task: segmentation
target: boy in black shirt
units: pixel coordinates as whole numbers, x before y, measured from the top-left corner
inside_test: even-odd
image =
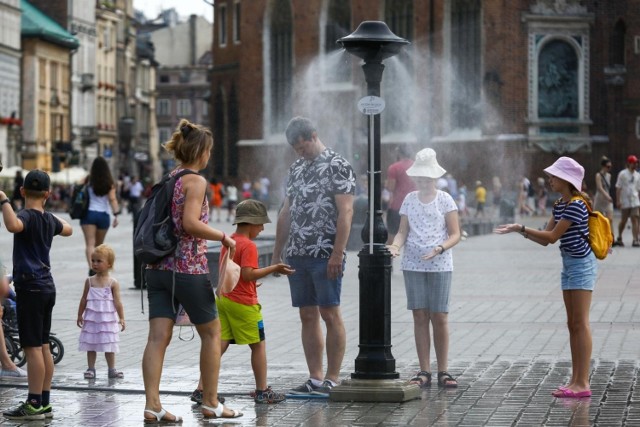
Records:
[[[42,420],[53,416],[49,399],[54,366],[49,346],[49,334],[51,326],[52,311],[55,304],[56,290],[51,273],[50,260],[50,249],[54,235],[71,236],[72,228],[67,222],[44,210],[45,203],[50,194],[50,179],[46,172],[39,170],[33,170],[27,174],[20,192],[25,199],[25,207],[17,215],[13,210],[5,193],[0,190],[0,206],[7,231],[14,233],[13,258],[13,276],[16,293],[17,313],[20,342],[27,358],[28,398],[18,406],[2,413],[5,417],[11,419]]]

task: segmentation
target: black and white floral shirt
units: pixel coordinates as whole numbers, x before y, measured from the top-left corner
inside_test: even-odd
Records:
[[[286,194],[289,199],[291,223],[286,253],[287,257],[300,256],[320,258],[329,258],[332,252],[335,239],[338,213],[335,201],[335,195],[355,193],[356,181],[352,167],[346,159],[331,149],[327,148],[313,160],[298,159],[289,169]]]

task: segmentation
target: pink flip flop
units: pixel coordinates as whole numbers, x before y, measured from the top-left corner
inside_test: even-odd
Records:
[[[563,387],[554,392],[553,396],[557,398],[583,398],[592,396],[591,390],[587,390],[580,392],[575,392],[567,388]]]

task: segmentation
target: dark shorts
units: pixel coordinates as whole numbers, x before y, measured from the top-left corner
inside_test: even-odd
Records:
[[[328,306],[339,306],[341,293],[342,277],[332,280],[327,278],[327,269],[328,259],[308,257],[289,257],[287,262],[295,271],[292,275],[288,276],[293,307],[319,306],[323,307]],[[345,262],[343,258],[343,271],[345,266]]]
[[[149,319],[161,317],[175,320],[179,304],[183,306],[191,321],[195,325],[208,323],[218,317],[213,289],[208,274],[193,274],[175,273],[175,295],[174,290],[174,273],[170,271],[146,269],[146,280],[148,292],[149,310]]]
[[[89,210],[85,216],[80,220],[80,225],[95,225],[98,229],[103,230],[108,229],[110,225],[110,215],[106,212],[102,212]]]
[[[42,292],[38,290],[24,290],[16,289],[16,310],[20,342],[22,347],[40,347],[44,344],[48,344],[51,327],[53,309],[56,299],[56,292]]]
[[[387,230],[389,234],[397,234],[399,228],[400,222],[400,216],[399,211],[395,210],[389,209],[387,211]]]

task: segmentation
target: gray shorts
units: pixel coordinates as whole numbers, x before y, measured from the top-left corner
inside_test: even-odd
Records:
[[[174,273],[170,271],[147,269],[146,274],[149,308],[149,319],[162,317],[175,320],[178,304],[183,306],[191,321],[195,325],[207,323],[217,318],[218,314],[212,286],[208,274],[194,274],[175,273],[175,296],[173,292]]]
[[[436,272],[427,272],[409,271],[403,270],[407,300],[407,310],[423,309],[432,312],[438,312],[449,313],[449,305],[452,275],[452,271]]]

